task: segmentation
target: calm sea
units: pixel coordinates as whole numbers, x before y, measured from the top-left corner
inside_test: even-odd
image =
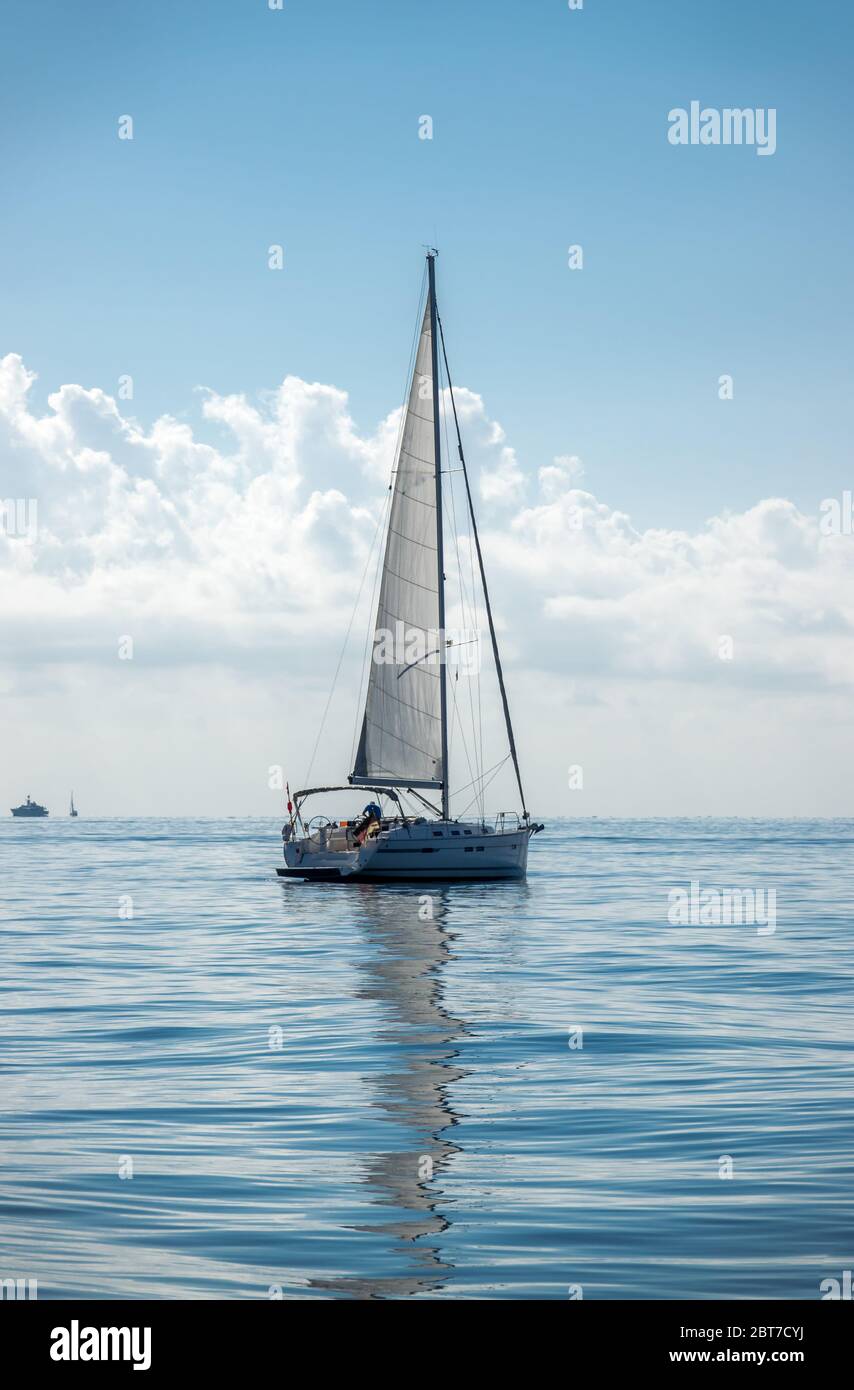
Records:
[[[553,823],[533,841],[527,884],[437,887],[311,886],[277,880],[281,829],[277,821],[51,820],[0,823],[2,998],[0,1277],[38,1278],[39,1297],[349,1297],[820,1298],[819,1283],[854,1267],[854,857],[854,821],[580,821]],[[776,926],[668,923],[669,891],[690,885],[776,893]]]

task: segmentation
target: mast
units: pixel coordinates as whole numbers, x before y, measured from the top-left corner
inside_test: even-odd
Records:
[[[437,522],[438,615],[440,652],[440,708],[443,781],[442,786],[442,820],[449,820],[449,783],[445,627],[445,587],[443,544],[443,522],[441,480],[441,442],[438,353],[438,317],[435,288],[435,260],[438,253],[432,249],[427,254],[430,299],[435,473],[436,514]]]
[[[442,344],[442,350],[456,430],[459,457],[461,462],[480,573],[496,670],[502,702],[509,747],[518,786],[524,819],[528,821],[529,815],[526,806],[512,724],[489,595],[487,581],[462,443],[442,326],[440,318],[438,321]]]

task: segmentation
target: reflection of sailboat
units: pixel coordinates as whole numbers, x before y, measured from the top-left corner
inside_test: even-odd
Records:
[[[399,1297],[432,1290],[441,1285],[452,1267],[441,1256],[439,1239],[450,1223],[441,1210],[441,1177],[459,1150],[448,1133],[458,1122],[448,1096],[448,1088],[465,1075],[457,1063],[455,1040],[465,1029],[444,1007],[442,970],[449,954],[447,889],[437,888],[430,899],[399,888],[390,891],[365,884],[358,894],[370,952],[360,964],[365,979],[359,996],[384,1005],[389,1020],[378,1041],[394,1043],[399,1050],[400,1066],[374,1079],[376,1104],[387,1119],[413,1133],[416,1143],[369,1157],[364,1176],[380,1204],[405,1214],[402,1219],[359,1228],[392,1236],[396,1247],[406,1258],[407,1269],[401,1275],[312,1280],[313,1287],[362,1297]],[[425,920],[419,914],[427,904],[433,915]]]
[[[73,789],[71,793],[69,815],[71,818],[75,818],[79,815],[76,809],[75,809],[73,797]]]

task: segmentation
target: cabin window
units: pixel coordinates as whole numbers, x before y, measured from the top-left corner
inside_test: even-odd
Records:
[[[458,830],[452,830],[451,835],[455,837],[459,837],[460,833]]]
[[[441,830],[435,830],[432,832],[434,837],[442,837],[443,833]]]
[[[465,847],[464,852],[469,853],[474,852],[474,847]]]
[[[467,828],[464,832],[465,835],[468,836],[472,835],[472,831],[468,829]]]

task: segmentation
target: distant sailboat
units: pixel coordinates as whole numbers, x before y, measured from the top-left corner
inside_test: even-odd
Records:
[[[78,813],[74,805],[73,794],[73,790],[71,793],[70,804],[69,817],[74,818],[78,817]]]
[[[525,801],[451,383],[435,292],[435,251],[427,255],[427,294],[395,465],[364,714],[349,788],[361,788],[372,795],[359,820],[331,821],[322,815],[305,822],[301,808],[309,795],[348,790],[344,786],[310,788],[288,796],[289,823],[283,828],[285,867],[277,870],[280,876],[368,881],[524,879],[530,838],[543,827],[532,822]],[[493,826],[484,821],[451,818],[448,761],[449,727],[446,654],[452,644],[445,634],[445,591],[439,359],[440,341],[456,429],[460,461],[507,735],[522,811],[500,815]],[[388,648],[388,634],[406,631],[407,652]],[[400,796],[412,796],[417,803],[416,814],[406,814]],[[433,791],[442,800],[439,808],[425,794]],[[418,638],[414,657],[408,638]],[[384,811],[379,803],[383,798],[392,804]],[[433,818],[417,812],[423,806]]]

